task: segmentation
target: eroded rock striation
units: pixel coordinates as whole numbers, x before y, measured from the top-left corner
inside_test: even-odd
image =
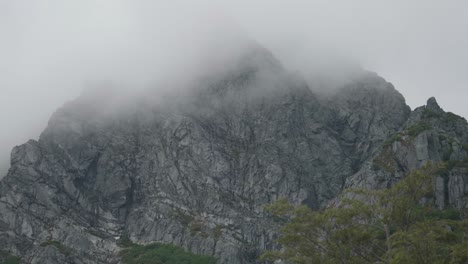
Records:
[[[22,257],[23,263],[120,263],[118,239],[125,237],[136,243],[164,242],[179,245],[195,253],[216,256],[221,264],[254,263],[262,250],[276,248],[277,225],[263,207],[281,197],[287,197],[291,202],[317,208],[324,206],[347,186],[382,188],[395,182],[411,169],[419,167],[427,161],[448,161],[451,167],[439,179],[440,206],[466,207],[468,171],[462,161],[467,159],[468,128],[465,120],[442,110],[432,98],[428,104],[411,112],[403,97],[390,83],[373,73],[363,71],[333,93],[320,96],[297,76],[289,73],[267,50],[257,47],[248,51],[221,75],[206,78],[183,95],[172,95],[157,101],[150,93],[125,100],[116,99],[110,94],[86,94],[66,104],[53,115],[38,141],[31,140],[11,151],[11,169],[0,183],[0,249]]]

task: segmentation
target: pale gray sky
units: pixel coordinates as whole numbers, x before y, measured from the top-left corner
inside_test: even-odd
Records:
[[[444,109],[468,118],[468,1],[397,0],[313,1],[276,0],[215,1],[84,0],[76,1],[50,0],[0,0],[0,136],[0,165],[13,146],[37,137],[45,126],[51,113],[65,102],[77,96],[86,81],[109,79],[136,88],[167,73],[179,77],[200,66],[210,51],[235,40],[238,32],[245,33],[269,49],[291,69],[298,69],[306,75],[313,69],[312,65],[327,56],[317,56],[323,51],[351,58],[367,69],[377,72],[393,84],[406,98],[411,107],[423,105],[428,97],[435,96]]]

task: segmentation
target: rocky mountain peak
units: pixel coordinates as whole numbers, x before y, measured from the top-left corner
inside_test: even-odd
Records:
[[[253,67],[264,70],[266,69],[275,70],[284,70],[284,69],[280,61],[276,59],[274,55],[267,49],[257,43],[253,43],[248,46],[240,57],[238,62],[239,64],[238,68]]]
[[[269,51],[259,46],[253,46],[221,71],[200,82],[181,99],[153,103],[146,94],[115,106],[116,100],[107,100],[107,92],[88,93],[65,105],[55,113],[38,141],[30,141],[12,150],[12,166],[6,177],[0,181],[0,248],[22,257],[24,263],[119,263],[120,239],[124,238],[140,244],[159,242],[175,244],[195,253],[215,256],[221,264],[253,264],[262,251],[277,247],[278,224],[263,208],[283,196],[296,205],[304,204],[312,208],[323,207],[348,185],[363,185],[377,187],[393,182],[410,169],[430,160],[457,160],[467,156],[463,147],[467,140],[464,121],[460,119],[444,137],[431,126],[453,121],[456,117],[422,109],[411,112],[402,95],[387,81],[375,74],[365,72],[349,81],[335,94],[322,98],[310,89],[304,80],[289,73]],[[399,159],[383,160],[379,158],[381,153],[395,153]],[[440,109],[435,101],[429,99],[427,109]]]
[[[386,188],[394,184],[412,170],[420,168],[430,162],[438,164],[442,167],[436,181],[436,201],[440,209],[449,207],[461,210],[468,208],[468,199],[466,195],[468,190],[468,147],[468,123],[464,118],[450,112],[445,112],[438,104],[435,98],[431,97],[427,100],[427,105],[416,108],[399,131],[388,138],[357,173],[347,179],[346,186],[354,188],[367,188],[371,189]]]
[[[431,97],[427,100],[426,109],[428,109],[432,111],[439,112],[443,111],[438,104],[435,98],[436,97]]]

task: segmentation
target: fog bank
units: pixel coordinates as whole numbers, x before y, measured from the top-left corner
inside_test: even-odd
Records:
[[[468,117],[468,110],[466,106],[468,75],[468,37],[465,33],[468,26],[468,4],[464,1],[374,1],[368,0],[339,2],[327,1],[266,1],[166,1],[83,0],[77,1],[40,0],[36,1],[0,1],[0,112],[0,175],[6,166],[11,148],[39,135],[53,111],[67,101],[77,97],[88,84],[104,80],[132,90],[144,89],[151,85],[155,90],[172,88],[152,85],[168,78],[187,83],[199,73],[222,68],[224,62],[241,51],[246,42],[255,41],[271,50],[288,69],[300,71],[307,78],[324,69],[338,72],[349,67],[342,62],[355,63],[378,73],[392,83],[406,98],[411,107],[422,105],[428,97],[435,96],[444,109]]]

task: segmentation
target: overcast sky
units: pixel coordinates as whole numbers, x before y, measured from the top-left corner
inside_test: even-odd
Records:
[[[258,1],[195,1],[81,0],[77,1],[49,0],[0,0],[0,161],[5,159],[13,146],[37,137],[46,125],[50,114],[66,101],[78,96],[86,81],[111,80],[135,87],[144,85],[163,73],[182,74],[202,64],[205,57],[199,55],[228,42],[235,42],[235,35],[242,31],[269,49],[292,70],[301,70],[305,76],[313,69],[309,66],[319,60],[318,53],[325,51],[355,60],[365,68],[376,72],[391,82],[405,97],[412,108],[424,104],[428,97],[435,96],[444,109],[468,118],[468,2],[443,0],[437,1],[397,0],[315,1],[272,0]]]

